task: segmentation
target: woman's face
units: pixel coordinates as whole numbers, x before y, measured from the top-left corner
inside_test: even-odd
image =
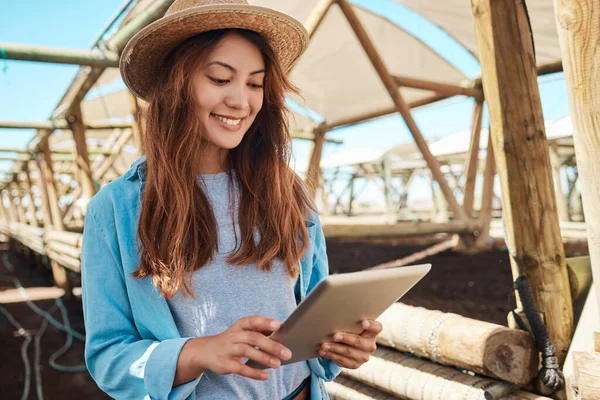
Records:
[[[206,60],[194,76],[194,95],[203,129],[203,135],[209,143],[220,149],[229,150],[239,145],[244,135],[252,124],[263,104],[263,87],[265,75],[265,65],[262,54],[256,46],[238,33],[233,32],[225,35],[215,48],[209,54]]]

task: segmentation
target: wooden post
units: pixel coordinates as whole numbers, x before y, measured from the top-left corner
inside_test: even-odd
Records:
[[[92,198],[96,191],[92,170],[91,170],[89,157],[86,140],[85,126],[83,120],[80,104],[75,102],[70,109],[70,114],[66,117],[71,129],[75,145],[76,157],[76,165],[79,172],[79,182],[81,186],[84,199],[88,201]]]
[[[471,0],[481,64],[485,98],[489,108],[493,143],[502,189],[502,203],[509,248],[512,254],[511,263],[514,277],[525,275],[530,282],[536,306],[544,316],[547,329],[556,347],[559,362],[564,361],[573,331],[573,308],[558,217],[546,136],[537,79],[535,59],[526,11],[522,0]],[[523,267],[522,272],[515,261]]]
[[[574,140],[577,164],[580,177],[583,205],[588,231],[588,241],[596,293],[600,294],[600,170],[597,159],[600,155],[600,78],[598,74],[600,70],[600,53],[597,48],[600,38],[600,9],[596,0],[555,0],[554,4],[565,75],[567,83],[572,120],[574,124]],[[600,295],[598,301],[600,307]]]
[[[567,221],[569,220],[569,214],[568,199],[562,188],[561,170],[562,164],[560,156],[558,152],[557,146],[551,145],[549,150],[553,173],[555,193],[559,216],[560,220]]]
[[[12,192],[13,188],[9,184],[6,189],[7,196],[9,203],[9,212],[12,218],[12,222],[18,222],[16,223],[22,222],[15,203],[15,199]]]
[[[459,205],[441,171],[439,162],[433,155],[430,150],[418,127],[411,114],[410,109],[398,90],[398,86],[388,70],[354,11],[348,0],[336,0],[353,30],[390,95],[395,105],[396,110],[401,114],[415,141],[435,179],[438,183],[450,207],[456,218],[466,221],[470,221],[463,208]]]
[[[480,139],[483,109],[483,102],[479,101],[475,101],[472,125],[471,139],[468,157],[465,164],[466,177],[463,206],[467,215],[472,218],[474,196],[476,181],[478,170]]]
[[[134,138],[135,144],[140,154],[144,154],[143,141],[143,132],[145,125],[145,119],[141,112],[145,111],[138,105],[140,101],[132,92],[128,91],[128,96],[129,96],[131,112],[134,118],[132,126],[132,131]]]
[[[26,179],[24,183],[26,187],[26,190],[29,196],[30,201],[29,202],[29,210],[31,217],[30,221],[32,226],[38,227],[40,226],[36,216],[35,197],[32,189],[33,187],[31,176],[31,172],[29,168],[29,161],[23,162],[23,170],[26,175]]]
[[[488,141],[482,191],[481,205],[479,215],[480,231],[474,247],[476,251],[481,250],[486,250],[490,248],[489,240],[490,238],[489,231],[490,233],[491,216],[493,208],[495,174],[496,174],[495,165],[494,153],[491,136],[491,131],[488,135]]]
[[[54,179],[54,175],[51,154],[49,147],[48,141],[46,138],[41,144],[42,155],[36,159],[39,161],[40,174],[42,185],[46,193],[48,201],[48,206],[50,213],[50,220],[51,224],[50,226],[57,230],[65,230],[62,220],[62,214],[58,204],[58,197]]]
[[[23,224],[27,224],[27,219],[25,214],[25,210],[23,206],[23,197],[17,176],[15,176],[15,181],[9,187],[16,192],[16,196],[13,197],[17,200],[16,204],[16,208],[19,222]]]
[[[317,30],[320,25],[334,2],[334,0],[320,0],[315,6],[311,12],[311,13],[305,22],[304,25],[306,29],[309,34],[309,39],[312,39]]]
[[[320,168],[320,164],[322,155],[323,146],[326,132],[318,127],[314,129],[315,139],[311,154],[310,160],[307,173],[306,181],[309,191],[311,198],[315,198],[319,182],[319,178],[321,174]]]
[[[384,188],[384,192],[386,208],[386,213],[389,219],[388,223],[389,222],[396,222],[397,220],[396,210],[394,206],[393,198],[392,175],[391,162],[390,155],[386,154],[382,160],[382,164]]]

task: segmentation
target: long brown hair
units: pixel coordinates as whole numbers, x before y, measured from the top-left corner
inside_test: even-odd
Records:
[[[150,276],[163,297],[171,298],[182,286],[187,294],[194,297],[190,273],[200,268],[212,260],[217,248],[217,227],[215,217],[207,197],[198,183],[196,173],[197,156],[203,150],[202,129],[197,117],[192,89],[193,73],[229,30],[218,30],[204,33],[188,39],[170,54],[165,63],[163,74],[150,97],[144,137],[146,156],[146,178],[137,233],[141,248],[141,264],[132,276],[139,278]],[[262,52],[266,69],[263,106],[239,146],[229,151],[230,162],[239,183],[239,210],[240,244],[228,258],[228,262],[240,266],[253,262],[262,270],[270,270],[276,257],[283,261],[292,277],[299,275],[298,262],[308,245],[308,235],[305,221],[313,206],[301,180],[289,167],[291,138],[287,121],[286,92],[298,92],[288,79],[272,49],[258,33],[235,29]],[[260,233],[260,241],[255,243],[254,230]]]

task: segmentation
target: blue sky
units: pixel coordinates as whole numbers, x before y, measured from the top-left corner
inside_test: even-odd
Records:
[[[73,49],[89,49],[102,29],[125,0],[30,0],[26,1],[0,0],[0,14],[4,17],[0,27],[0,41]],[[39,121],[48,118],[78,70],[78,66],[70,66],[3,60],[0,55],[0,120]],[[475,77],[481,72],[478,63],[473,57],[444,32],[415,13],[388,0],[351,0],[374,12],[380,13],[421,39],[468,76]],[[345,140],[343,145],[325,145],[324,156],[344,148],[368,147],[383,149],[411,140],[407,128],[399,116],[392,116],[354,127],[330,132],[329,137]],[[472,111],[472,100],[464,98],[456,98],[414,112],[415,120],[426,138],[438,138],[460,130],[469,129]],[[540,87],[545,119],[551,121],[568,115],[568,102],[565,83],[561,73],[553,76],[540,78]],[[0,140],[0,147],[22,147],[34,136],[34,131],[2,129]],[[308,142],[294,141],[294,154],[297,159],[307,158],[310,146]],[[8,163],[0,162],[0,171],[8,169]],[[487,114],[484,118],[484,126],[488,125]]]

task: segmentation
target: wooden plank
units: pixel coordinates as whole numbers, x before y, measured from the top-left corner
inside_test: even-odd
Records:
[[[323,227],[326,237],[330,238],[337,237],[380,237],[403,236],[414,236],[441,233],[462,233],[469,232],[470,228],[463,221],[457,220],[446,223],[410,223],[382,224],[358,224],[354,225],[344,224],[324,224]]]
[[[588,240],[596,293],[600,293],[600,179],[600,165],[598,161],[600,154],[600,79],[600,53],[597,46],[600,41],[600,9],[596,0],[555,0],[554,4],[564,69],[568,92],[570,109],[574,126],[573,137],[582,193],[583,207],[588,228]],[[598,301],[600,307],[600,295]]]
[[[563,246],[560,231],[545,129],[537,80],[535,59],[526,11],[522,0],[471,0],[482,70],[484,92],[490,114],[491,130],[496,162],[502,188],[502,203],[509,248],[512,254],[511,263],[514,277],[524,275],[529,279],[536,307],[543,313],[549,334],[556,347],[559,363],[564,360],[573,330],[573,310]]]
[[[338,4],[366,53],[393,101],[396,109],[402,116],[405,122],[435,179],[438,183],[455,217],[468,223],[470,220],[467,216],[463,208],[459,205],[443,175],[440,169],[440,164],[430,151],[428,146],[411,114],[410,109],[402,97],[395,82],[350,4],[347,0],[337,0]]]

